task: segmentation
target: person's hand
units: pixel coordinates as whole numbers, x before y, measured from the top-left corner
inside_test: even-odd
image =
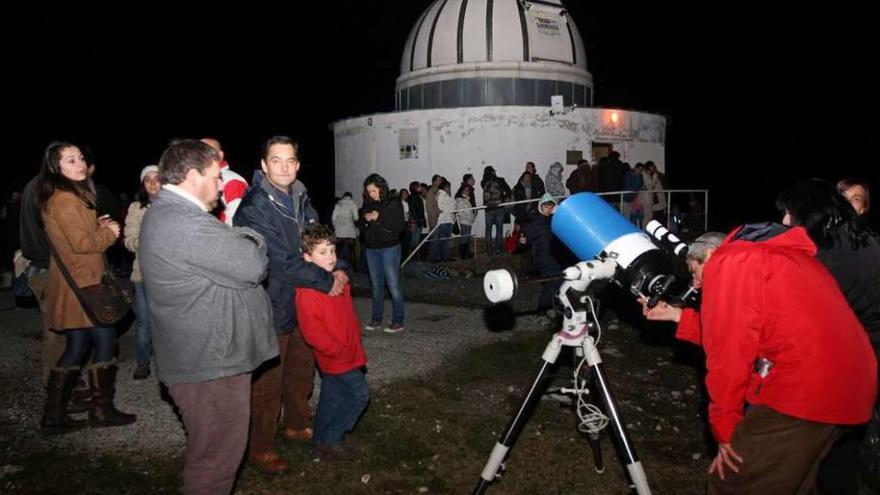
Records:
[[[682,309],[670,305],[663,301],[659,301],[653,308],[649,308],[647,304],[648,300],[644,298],[640,298],[639,301],[642,305],[642,314],[646,319],[656,321],[666,321],[679,322],[682,311]]]
[[[349,282],[349,278],[345,272],[341,270],[333,271],[332,274],[334,281],[329,294],[332,297],[338,296],[343,294],[344,289],[345,285]]]
[[[365,219],[368,221],[376,221],[379,217],[379,212],[377,211],[370,211],[365,214]]]
[[[109,215],[104,215],[98,219],[99,227],[104,227],[108,228],[113,232],[115,237],[118,238],[120,235],[121,229],[119,223],[109,217]]]
[[[724,480],[724,465],[728,467],[735,473],[739,472],[738,464],[742,465],[743,461],[742,457],[738,455],[732,447],[730,443],[720,443],[719,446],[717,455],[710,465],[708,472],[710,475],[717,472],[720,479]]]

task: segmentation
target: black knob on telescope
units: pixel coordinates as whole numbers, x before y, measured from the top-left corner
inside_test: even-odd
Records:
[[[662,298],[668,293],[670,288],[676,279],[673,275],[669,275],[664,281],[662,285],[648,300],[647,305],[650,309],[656,306],[660,300]]]

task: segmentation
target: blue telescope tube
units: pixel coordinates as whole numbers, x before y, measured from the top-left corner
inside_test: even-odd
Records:
[[[627,220],[604,200],[593,193],[583,192],[571,196],[559,204],[553,215],[551,226],[553,233],[581,260],[590,260],[603,251],[612,242],[627,234],[640,233],[640,230]]]

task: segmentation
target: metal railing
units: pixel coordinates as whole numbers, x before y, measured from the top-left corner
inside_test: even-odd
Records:
[[[704,208],[703,215],[703,231],[708,231],[709,189],[663,189],[650,191],[617,191],[594,193],[599,196],[619,196],[619,211],[623,213],[624,198],[626,195],[644,193],[649,192],[653,194],[666,194],[667,227],[672,221],[672,193],[687,193],[703,193],[703,204]],[[441,224],[438,223],[426,234],[401,264],[402,269],[419,251],[426,243],[453,239],[460,240],[462,236],[454,236],[442,238],[436,238],[432,237]],[[538,202],[541,198],[506,202],[493,207],[494,209]],[[454,215],[461,212],[470,211],[479,212],[488,208],[484,205],[468,208],[458,209],[448,212]],[[558,201],[565,200],[569,195],[556,197]],[[465,237],[477,237],[474,232]]]

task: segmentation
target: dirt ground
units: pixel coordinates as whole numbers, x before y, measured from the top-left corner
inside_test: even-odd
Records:
[[[457,324],[470,326],[473,332],[491,332],[503,338],[461,349],[436,368],[418,376],[386,382],[372,391],[372,403],[347,441],[355,453],[355,460],[343,462],[313,462],[307,445],[279,442],[280,453],[292,462],[291,473],[268,478],[245,464],[235,491],[242,494],[338,494],[471,493],[493,446],[518,407],[532,381],[552,332],[541,328],[532,316],[540,286],[522,283],[518,296],[510,305],[490,306],[483,295],[481,273],[490,267],[516,266],[521,260],[500,258],[451,267],[471,276],[440,280],[404,277],[406,300],[444,306],[447,311],[465,307],[472,315]],[[706,473],[712,447],[706,440],[699,351],[674,342],[670,327],[642,324],[635,303],[613,293],[603,297],[601,349],[607,377],[653,491],[658,494],[704,494]],[[586,437],[577,430],[577,417],[572,406],[546,396],[538,405],[508,457],[504,476],[487,494],[627,494],[626,472],[617,458],[608,428],[602,433],[600,443],[605,465],[604,474],[596,474],[594,456]],[[16,442],[16,450],[0,449],[0,493],[175,493],[180,490],[181,451],[158,455],[92,454],[71,448],[27,448],[28,443]],[[573,358],[563,353],[552,385],[564,384]],[[354,280],[356,295],[370,294],[366,276],[360,273]],[[423,347],[405,358],[416,361],[433,350]]]

